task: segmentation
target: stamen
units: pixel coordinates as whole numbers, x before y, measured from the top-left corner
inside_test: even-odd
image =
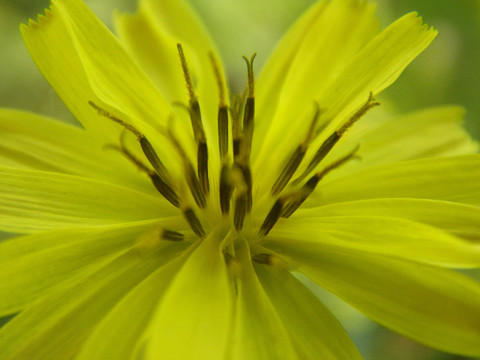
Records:
[[[256,262],[257,263],[265,265],[273,265],[276,263],[276,259],[274,255],[267,253],[260,253],[252,256],[252,260]]]
[[[165,166],[161,161],[153,147],[146,137],[133,126],[130,124],[114,116],[91,101],[87,103],[96,110],[97,110],[98,114],[107,118],[123,126],[127,130],[134,134],[139,142],[143,152],[147,159],[150,163],[154,169],[161,178],[168,186],[172,187],[169,178],[168,172]]]
[[[161,238],[165,240],[167,240],[177,242],[184,240],[184,234],[175,231],[164,229],[163,229],[161,234]]]
[[[320,109],[317,103],[316,106],[316,110],[310,126],[306,136],[304,140],[296,149],[288,161],[281,173],[272,187],[271,191],[271,195],[274,196],[278,195],[285,187],[293,176],[295,172],[301,163],[308,149],[309,144],[314,134],[314,131],[319,118],[320,113]]]
[[[248,201],[247,186],[242,169],[239,166],[235,165],[234,166],[231,173],[232,184],[234,184],[235,192],[235,201],[234,222],[235,230],[240,231],[243,227],[244,220],[248,210]]]
[[[254,89],[255,84],[253,67],[253,63],[256,56],[256,52],[250,59],[244,56],[243,57],[247,64],[248,80],[248,89],[247,96],[245,104],[243,122],[243,138],[244,156],[247,162],[249,161],[251,149],[254,128],[255,106],[255,102]]]
[[[277,199],[264,221],[259,230],[259,235],[264,236],[265,236],[269,233],[280,217],[282,213],[282,211],[284,204],[284,200],[282,199]]]
[[[205,237],[205,232],[198,218],[192,208],[188,207],[187,208],[183,210],[183,215],[192,230],[195,234],[201,238]]]
[[[228,215],[230,208],[230,200],[233,193],[233,186],[230,179],[230,173],[231,169],[229,165],[223,164],[221,170],[219,190],[220,204],[221,210],[223,215]]]
[[[181,64],[183,71],[189,96],[189,111],[190,117],[195,139],[198,147],[197,152],[197,170],[201,185],[201,188],[206,196],[209,191],[208,168],[208,153],[205,132],[203,126],[200,107],[194,88],[189,69],[183,50],[182,45],[178,42],[177,47]]]
[[[360,147],[358,145],[352,152],[329,165],[326,168],[312,176],[297,193],[292,194],[291,197],[287,197],[284,199],[288,200],[283,210],[282,209],[281,217],[287,218],[291,216],[305,201],[315,189],[320,180],[333,170],[339,167],[348,161],[356,157],[356,153]]]
[[[303,181],[329,153],[348,129],[356,122],[366,114],[368,110],[381,104],[375,100],[372,92],[370,92],[369,98],[359,110],[354,114],[350,118],[350,119],[337,130],[330,135],[320,147],[315,154],[304,172],[298,178],[294,180],[292,184],[296,185]]]
[[[217,85],[219,93],[218,125],[218,131],[219,151],[221,160],[223,161],[226,159],[228,152],[228,108],[225,99],[225,84],[221,73],[220,66],[216,58],[213,53],[209,53],[210,58],[217,82]]]
[[[122,154],[129,160],[137,166],[139,170],[144,172],[148,175],[154,186],[166,200],[176,207],[179,207],[180,203],[178,195],[175,192],[170,185],[165,182],[156,172],[151,170],[131,153],[126,147],[124,136],[126,131],[123,131],[120,138],[120,142],[121,146],[119,147],[113,144],[107,146],[114,149],[118,151]]]
[[[183,162],[185,177],[187,184],[196,203],[202,209],[206,207],[206,199],[205,194],[202,190],[200,183],[194,170],[191,162],[185,152],[176,138],[169,128],[167,133],[170,140],[177,150]]]
[[[232,125],[232,136],[234,160],[237,164],[240,160],[240,154],[242,139],[242,133],[240,119],[241,112],[241,108],[243,100],[239,95],[233,98],[231,111]]]

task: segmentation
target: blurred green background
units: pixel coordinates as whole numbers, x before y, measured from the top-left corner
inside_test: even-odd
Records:
[[[439,104],[453,103],[462,105],[467,108],[466,127],[475,138],[480,139],[480,102],[478,98],[480,87],[480,0],[377,0],[383,27],[409,11],[417,11],[423,16],[425,21],[439,29],[439,35],[435,42],[406,70],[404,75],[383,94],[393,99],[399,112],[403,112]],[[205,20],[220,47],[233,84],[244,84],[244,63],[240,56],[258,52],[257,69],[262,65],[278,40],[294,19],[315,1],[307,0],[189,0]],[[33,18],[49,4],[47,0],[1,0],[0,9],[0,106],[24,109],[69,121],[75,121],[35,67],[23,45],[18,28],[19,24]],[[332,309],[355,340],[366,360],[459,360],[464,358],[436,352],[395,334],[369,321],[348,306],[310,284]],[[107,25],[111,26],[111,10],[134,11],[135,0],[86,0],[86,2]]]

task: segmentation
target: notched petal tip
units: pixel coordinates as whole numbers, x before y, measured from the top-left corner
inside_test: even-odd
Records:
[[[20,24],[20,30],[23,34],[24,31],[32,31],[37,29],[43,26],[51,20],[53,16],[54,9],[54,5],[52,4],[51,3],[49,8],[45,8],[43,14],[41,13],[37,14],[37,16],[36,20],[35,20],[30,17],[25,25],[24,23]]]

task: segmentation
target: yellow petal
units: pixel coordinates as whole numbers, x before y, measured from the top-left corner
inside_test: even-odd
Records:
[[[214,231],[204,240],[198,246],[178,272],[156,310],[152,320],[151,334],[145,353],[147,358],[152,359],[164,358],[172,360],[199,359],[223,360],[225,355],[231,322],[233,299],[233,288],[228,274],[222,249],[220,248],[221,230]],[[188,338],[188,347],[184,344]]]
[[[270,247],[283,256],[298,270],[304,273],[321,286],[334,293],[374,320],[387,327],[426,345],[443,351],[472,356],[480,356],[480,285],[475,281],[456,272],[422,264],[400,260],[390,257],[324,244],[313,247],[311,243],[298,240],[294,242],[271,243]]]

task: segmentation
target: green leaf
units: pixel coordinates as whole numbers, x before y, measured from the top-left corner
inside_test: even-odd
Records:
[[[81,177],[46,172],[0,167],[0,229],[11,232],[26,233],[34,231],[80,226],[95,226],[160,218],[177,215],[176,209],[160,196],[156,197],[112,184]]]
[[[284,325],[288,330],[301,359],[309,359],[313,360],[322,359],[328,360],[333,359],[343,360],[348,359],[361,359],[361,356],[351,340],[337,320],[313,293],[287,271],[278,267],[257,265],[255,269],[265,291],[280,317]]]
[[[377,322],[417,341],[440,350],[470,356],[480,356],[480,287],[478,283],[458,273],[428,265],[396,259],[390,256],[373,254],[358,250],[333,245],[319,244],[298,240],[286,242],[271,242],[268,247],[277,252],[297,270],[301,271],[321,286],[332,292],[358,309]]]

